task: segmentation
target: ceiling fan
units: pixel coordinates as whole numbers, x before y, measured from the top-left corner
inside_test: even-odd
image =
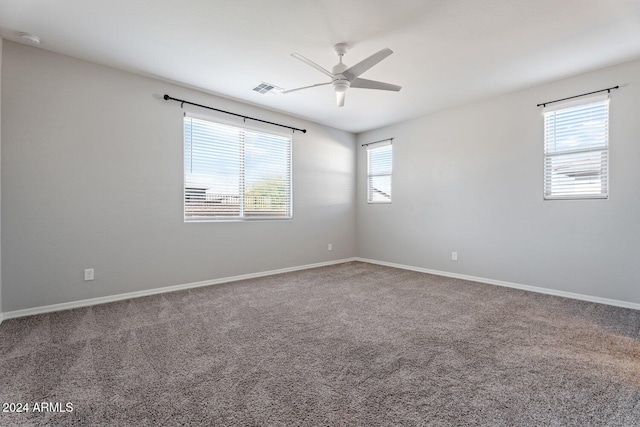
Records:
[[[280,93],[285,94],[314,87],[332,84],[333,88],[336,93],[337,106],[340,107],[344,106],[346,92],[349,87],[393,91],[399,91],[402,86],[376,81],[359,78],[359,76],[393,53],[391,49],[385,48],[365,59],[353,66],[349,67],[342,62],[342,58],[350,47],[345,43],[339,43],[334,46],[335,53],[339,56],[339,63],[333,67],[332,72],[329,71],[298,53],[290,54],[295,58],[307,64],[330,77],[332,81],[283,91]]]

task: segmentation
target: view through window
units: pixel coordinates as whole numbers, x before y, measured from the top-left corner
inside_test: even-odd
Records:
[[[378,143],[367,146],[367,169],[368,173],[367,182],[367,201],[370,203],[391,203],[392,160],[392,144],[390,142]]]
[[[186,116],[184,120],[184,217],[186,221],[249,219],[283,219],[290,218],[292,214],[291,191],[291,137],[263,132],[221,124],[197,118]]]
[[[607,94],[550,106],[544,110],[544,199],[569,199],[608,198],[609,112],[609,99]]]

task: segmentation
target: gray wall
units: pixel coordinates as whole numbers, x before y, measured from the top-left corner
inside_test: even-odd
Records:
[[[357,210],[357,244],[359,257],[394,263],[636,303],[640,302],[640,62],[635,61],[408,121],[359,135],[358,142],[364,143],[394,136],[393,204],[369,206],[366,202],[366,150],[358,146]],[[543,115],[538,103],[618,85],[622,88],[613,92],[610,107],[610,196],[608,200],[562,201],[543,201]],[[459,261],[451,261],[451,251],[458,251]]]
[[[2,308],[4,312],[90,298],[341,259],[355,256],[355,135],[281,114],[19,44],[5,41],[3,54],[2,107]],[[182,205],[183,147],[181,105],[152,97],[164,94],[309,130],[307,134],[295,133],[293,151],[294,219],[290,221],[215,223],[183,223]],[[95,282],[83,282],[83,268],[95,268]],[[212,113],[214,117],[230,120],[229,116]],[[333,251],[327,251],[327,243],[333,243]]]

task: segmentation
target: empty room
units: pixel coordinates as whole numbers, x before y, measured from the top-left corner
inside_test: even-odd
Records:
[[[638,426],[640,422],[640,0],[405,0],[230,1],[222,0],[0,0],[0,425],[215,426]]]

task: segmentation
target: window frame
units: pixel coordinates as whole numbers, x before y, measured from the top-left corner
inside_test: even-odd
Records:
[[[586,97],[560,103],[543,109],[543,132],[544,136],[543,149],[543,200],[605,200],[609,198],[610,156],[610,99],[609,94]],[[588,142],[571,149],[565,149],[550,150],[551,145],[556,144],[557,139],[567,144],[559,138],[556,139],[556,123],[550,130],[547,125],[557,117],[557,113],[569,110],[573,110],[593,104],[604,104],[603,121],[604,131],[600,131],[601,144],[596,144]],[[574,179],[574,183],[565,183],[567,190],[562,194],[554,194],[554,172],[553,159],[561,159],[570,156],[582,155],[595,157],[599,154],[600,167],[595,180],[599,180],[600,192],[580,192],[579,183]],[[584,125],[593,125],[594,121],[587,117],[583,117],[578,121],[574,121],[573,125],[579,124]],[[579,167],[568,162],[577,162],[575,157],[567,162],[567,167],[575,167],[580,172]],[[598,132],[596,128],[589,136],[598,137]],[[561,191],[557,188],[560,184],[556,180],[555,185],[556,193]],[[582,172],[588,172],[588,167],[583,167]],[[603,107],[593,107],[596,114],[598,109]],[[572,136],[575,137],[584,136],[584,134]],[[553,119],[549,118],[548,114],[553,115]]]
[[[271,221],[292,221],[293,215],[293,135],[264,129],[264,128],[211,117],[211,116],[188,112],[184,113],[182,125],[183,139],[182,161],[183,165],[183,196],[182,200],[183,210],[183,223],[214,222],[242,222]],[[193,119],[212,123],[213,125],[231,128],[243,132],[251,132],[288,140],[288,161],[286,165],[286,170],[288,174],[288,208],[285,215],[275,216],[266,216],[258,215],[246,216],[246,213],[235,216],[187,216],[187,171],[186,166],[187,154],[186,119]],[[242,141],[242,165],[239,166],[239,174],[244,173],[245,177],[240,179],[239,190],[243,192],[240,195],[240,212],[243,212],[247,195],[246,176],[246,169],[244,165],[244,160],[246,152],[246,146]]]
[[[393,195],[393,145],[391,140],[374,143],[366,145],[367,153],[366,151],[367,167],[367,204],[388,204],[392,203]],[[371,173],[371,153],[375,150],[377,150],[388,147],[391,151],[390,158],[391,156],[390,169],[388,173]],[[371,185],[373,177],[384,177],[389,176],[389,191],[388,200],[373,200],[372,196],[372,189]]]

